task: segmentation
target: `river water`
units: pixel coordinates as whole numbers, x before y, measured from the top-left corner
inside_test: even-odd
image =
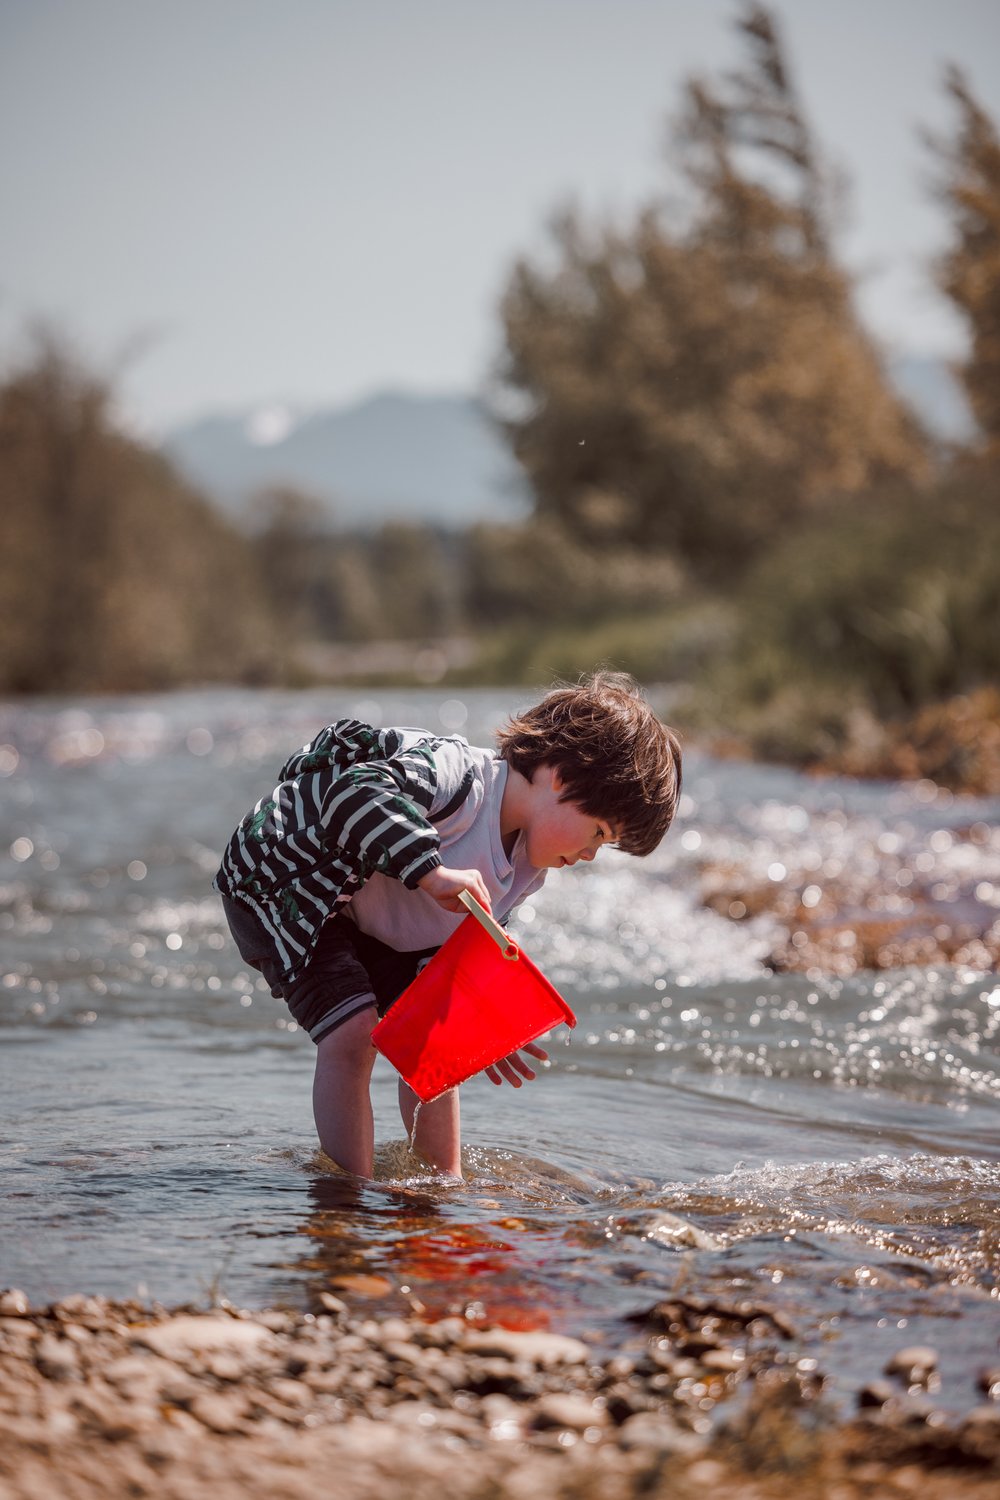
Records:
[[[209,886],[222,846],[244,809],[267,789],[286,754],[340,714],[461,733],[481,743],[524,695],[480,691],[277,692],[222,690],[107,700],[39,700],[0,708],[0,1163],[3,1169],[0,1280],[44,1301],[76,1290],[157,1300],[312,1306],[325,1288],[378,1311],[405,1307],[588,1335],[612,1348],[636,1335],[628,1318],[674,1292],[753,1300],[791,1320],[795,1357],[817,1360],[842,1405],[904,1344],[932,1344],[941,1356],[940,1406],[959,1412],[977,1402],[976,1372],[997,1362],[1000,1237],[1000,977],[966,969],[910,970],[837,979],[767,972],[767,921],[733,923],[698,904],[698,869],[705,858],[758,880],[808,868],[818,883],[891,851],[897,870],[913,866],[948,891],[1000,905],[1000,804],[936,794],[930,786],[862,785],[689,755],[681,816],[662,847],[646,861],[606,851],[592,867],[557,873],[514,921],[516,937],[568,999],[580,1024],[551,1038],[551,1066],[521,1091],[476,1079],[462,1089],[467,1182],[446,1186],[421,1171],[405,1147],[389,1065],[377,1064],[374,1091],[379,1146],[376,1182],[362,1186],[327,1169],[315,1149],[310,1104],[312,1046],[236,954]]]

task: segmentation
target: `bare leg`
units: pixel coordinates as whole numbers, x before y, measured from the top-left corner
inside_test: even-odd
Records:
[[[455,1087],[430,1103],[422,1104],[416,1119],[416,1130],[414,1136],[414,1119],[418,1097],[401,1077],[398,1085],[400,1112],[408,1137],[412,1137],[414,1150],[431,1165],[456,1178],[462,1178],[459,1089]]]
[[[373,1004],[325,1036],[318,1042],[313,1091],[314,1118],[322,1149],[343,1169],[361,1176],[372,1176],[374,1152],[374,1124],[370,1093],[370,1079],[376,1053],[369,1037],[378,1017]]]

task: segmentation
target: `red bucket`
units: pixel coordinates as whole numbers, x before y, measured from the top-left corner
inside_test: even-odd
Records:
[[[558,1025],[575,1026],[577,1017],[532,961],[467,892],[462,894],[471,914],[448,939],[372,1031],[372,1041],[425,1104]]]

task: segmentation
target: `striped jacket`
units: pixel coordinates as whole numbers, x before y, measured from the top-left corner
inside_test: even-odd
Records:
[[[374,871],[392,876],[411,889],[440,861],[438,828],[467,799],[476,778],[468,743],[458,736],[443,738],[410,729],[380,729],[346,718],[327,727],[282,767],[276,787],[245,816],[230,840],[214,882],[215,890],[252,908],[271,939],[287,980],[295,977],[309,960],[324,921],[347,903]]]

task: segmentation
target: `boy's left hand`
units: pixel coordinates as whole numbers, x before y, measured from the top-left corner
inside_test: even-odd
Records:
[[[543,1062],[548,1061],[548,1055],[544,1050],[533,1043],[527,1043],[522,1049],[514,1052],[484,1070],[491,1083],[499,1085],[506,1081],[517,1088],[521,1087],[523,1080],[533,1080],[538,1076],[521,1054],[526,1052],[536,1059]]]

